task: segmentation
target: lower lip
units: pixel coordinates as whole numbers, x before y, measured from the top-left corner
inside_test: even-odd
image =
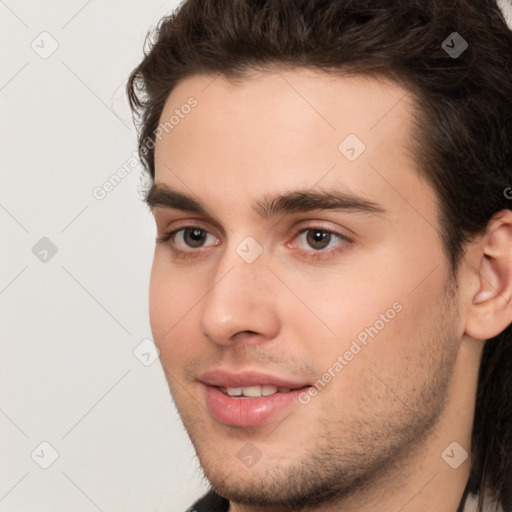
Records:
[[[246,427],[250,427],[262,425],[273,416],[298,402],[298,398],[300,394],[307,390],[309,386],[283,393],[278,392],[272,395],[253,398],[237,398],[229,396],[220,391],[217,387],[205,385],[206,404],[213,417],[221,423],[233,426]]]

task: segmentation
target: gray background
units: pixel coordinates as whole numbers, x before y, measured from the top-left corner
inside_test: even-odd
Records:
[[[129,162],[136,148],[136,137],[124,92],[127,76],[141,58],[145,33],[177,5],[176,1],[67,0],[37,1],[0,0],[0,105],[2,116],[0,139],[1,184],[0,213],[3,241],[0,281],[1,334],[0,413],[2,468],[0,475],[0,511],[184,511],[206,489],[193,450],[175,410],[158,360],[153,361],[148,309],[148,287],[155,233],[152,217],[141,201],[143,186],[140,166]],[[123,166],[132,171],[100,201],[92,193]]]

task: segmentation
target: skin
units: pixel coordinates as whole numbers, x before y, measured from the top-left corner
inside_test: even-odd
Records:
[[[465,255],[459,272],[453,277],[442,245],[434,190],[418,174],[409,147],[414,99],[400,86],[372,78],[335,76],[304,69],[282,69],[259,73],[234,83],[221,76],[194,76],[178,84],[167,100],[161,119],[167,119],[193,95],[199,105],[155,145],[156,182],[196,198],[207,207],[209,216],[154,206],[157,236],[188,226],[198,226],[210,233],[199,251],[182,232],[171,241],[156,244],[150,284],[150,318],[153,335],[174,400],[207,478],[220,494],[230,499],[230,512],[296,510],[335,511],[425,511],[453,512],[459,504],[471,467],[471,439],[478,368],[485,339],[505,328],[510,319],[510,308],[504,308],[510,293],[510,215],[495,218],[491,232],[476,238]],[[356,336],[398,302],[403,308],[306,406],[298,403],[259,427],[234,427],[219,423],[208,413],[198,375],[217,366],[236,371],[250,369],[314,383],[348,350]],[[336,187],[378,204],[384,214],[315,209],[262,219],[250,208],[254,200],[297,189],[328,190]],[[318,229],[335,231],[351,240],[333,236],[329,246],[339,250],[329,254],[309,244],[306,235],[296,236],[308,223]],[[352,132],[366,144],[366,150],[352,163],[338,149],[339,143]],[[264,252],[252,263],[244,262],[235,249],[249,235],[258,242]],[[470,456],[455,470],[440,455],[455,440]],[[261,452],[261,459],[249,469],[236,456],[249,441]],[[173,248],[194,253],[195,257],[176,257]]]

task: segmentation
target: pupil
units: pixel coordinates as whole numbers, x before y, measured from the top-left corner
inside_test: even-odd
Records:
[[[192,242],[188,245],[195,246],[200,246],[204,241],[205,237],[205,233],[203,230],[199,229],[189,229],[187,231]]]
[[[308,243],[315,248],[320,249],[326,247],[329,243],[331,235],[319,230],[314,231],[310,231],[310,235],[308,235]]]

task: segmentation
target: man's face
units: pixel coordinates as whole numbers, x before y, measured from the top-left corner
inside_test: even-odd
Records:
[[[463,332],[457,309],[457,298],[448,293],[449,268],[439,237],[436,202],[432,188],[417,175],[414,161],[406,149],[412,128],[412,99],[401,87],[370,79],[334,77],[306,70],[287,70],[231,83],[222,77],[198,76],[182,81],[169,97],[160,120],[163,124],[179,109],[183,116],[156,144],[156,184],[188,196],[203,206],[203,212],[174,208],[154,207],[158,237],[177,231],[169,241],[156,244],[150,287],[150,317],[153,334],[175,402],[208,479],[224,497],[243,503],[289,505],[326,500],[369,483],[430,432],[443,412],[449,392],[450,378]],[[308,202],[306,194],[334,194],[320,203]],[[181,109],[191,95],[198,101],[194,109]],[[335,208],[335,193],[344,195]]]

